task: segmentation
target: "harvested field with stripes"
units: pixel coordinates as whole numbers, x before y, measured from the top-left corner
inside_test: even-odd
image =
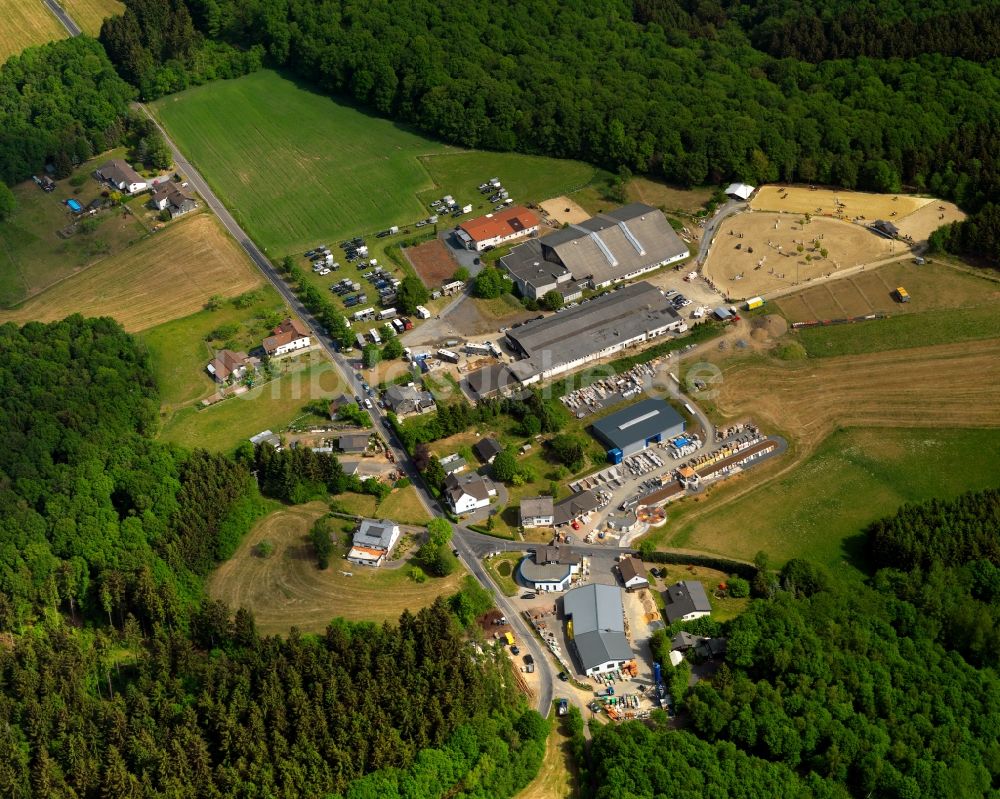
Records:
[[[227,235],[213,216],[201,213],[179,220],[161,233],[155,234],[36,295],[16,309],[0,312],[0,321],[53,321],[77,312],[87,316],[112,316],[131,332],[145,329],[179,317],[187,316],[201,309],[212,295],[233,297],[263,284],[263,278],[232,238]]]

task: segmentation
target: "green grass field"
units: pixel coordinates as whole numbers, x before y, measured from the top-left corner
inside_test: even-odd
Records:
[[[124,156],[124,148],[104,154],[82,166],[73,173],[86,178],[79,187],[72,187],[70,179],[58,181],[55,191],[45,193],[32,181],[26,181],[13,187],[17,207],[12,217],[0,223],[0,307],[10,307],[90,265],[117,252],[146,235],[146,230],[134,216],[123,217],[120,212],[104,211],[94,218],[100,221],[95,231],[88,234],[78,233],[66,240],[57,234],[72,221],[73,215],[64,204],[67,199],[76,198],[83,206],[99,196],[102,188],[96,181],[86,176],[97,166],[111,158]]]
[[[761,549],[779,563],[798,556],[814,560],[837,572],[855,574],[855,567],[863,568],[861,532],[870,521],[892,514],[900,504],[937,497],[949,499],[965,491],[995,487],[1000,469],[1000,430],[865,429],[840,431],[829,437],[807,461],[787,475],[763,483],[733,502],[725,502],[727,492],[741,486],[715,488],[708,500],[711,506],[705,513],[693,513],[701,508],[688,500],[668,510],[669,520],[659,541],[669,546],[691,548],[750,560]]]
[[[281,362],[288,373],[265,385],[207,408],[186,407],[168,416],[161,431],[160,438],[190,448],[199,447],[214,451],[230,452],[251,436],[266,429],[277,432],[297,419],[319,419],[306,412],[305,407],[311,400],[330,397],[342,391],[342,379],[332,364],[313,354]]]
[[[442,151],[446,148],[396,125],[312,92],[272,71],[261,71],[235,80],[218,81],[164,98],[152,107],[181,149],[192,159],[232,212],[271,254],[308,249],[324,240],[329,246],[347,234],[372,233],[381,227],[419,219],[424,214],[415,193],[432,187],[431,179],[416,156]]]
[[[187,152],[222,199],[272,257],[302,251],[320,243],[332,244],[347,235],[372,234],[391,225],[405,226],[430,214],[428,201],[450,193],[460,202],[474,204],[474,214],[488,209],[476,186],[493,176],[500,176],[518,202],[536,201],[586,185],[596,173],[593,167],[577,162],[513,154],[458,150],[313,92],[268,70],[234,80],[215,82],[164,98],[152,107],[180,148]]]
[[[246,351],[258,346],[270,330],[267,322],[282,318],[287,310],[277,292],[268,284],[257,290],[262,297],[249,308],[239,309],[231,302],[226,302],[216,311],[204,310],[189,316],[173,320],[141,332],[139,336],[149,351],[163,406],[176,408],[199,400],[215,392],[217,385],[206,372],[205,366],[214,355],[215,350],[222,347]],[[209,333],[233,325],[239,328],[225,340],[206,340]]]
[[[457,151],[420,158],[436,185],[434,190],[420,192],[420,199],[427,203],[442,196],[442,192],[453,195],[457,201],[474,204],[474,213],[490,212],[493,206],[487,203],[488,196],[478,192],[478,186],[493,177],[498,177],[516,203],[535,202],[571,192],[589,184],[599,172],[596,168],[583,162],[517,154],[474,151],[461,152]]]
[[[886,319],[854,324],[801,330],[796,334],[810,356],[823,357],[860,354],[1000,337],[1000,316],[997,312],[997,305],[993,303],[971,308],[936,310],[890,317]]]

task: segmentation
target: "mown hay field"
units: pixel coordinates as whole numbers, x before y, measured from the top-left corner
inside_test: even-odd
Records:
[[[124,3],[114,0],[59,0],[60,4],[64,9],[87,35],[98,37],[103,21],[109,17],[123,14],[125,9]]]
[[[327,570],[319,571],[308,537],[312,524],[328,510],[324,503],[315,502],[277,510],[260,521],[248,534],[233,557],[220,566],[209,579],[206,589],[212,598],[222,600],[233,608],[246,607],[254,612],[258,628],[265,634],[286,634],[294,626],[305,632],[322,632],[333,617],[341,617],[353,621],[395,621],[406,608],[414,611],[432,604],[436,598],[457,592],[466,572],[461,568],[449,577],[417,583],[409,577],[407,567],[374,569],[349,564],[335,553]],[[264,539],[272,543],[274,552],[267,558],[257,557],[256,548]]]
[[[0,63],[28,47],[44,44],[55,39],[65,38],[68,34],[66,30],[40,0],[0,0]]]
[[[212,295],[234,296],[262,285],[263,278],[236,243],[226,234],[213,216],[202,213],[179,220],[160,233],[153,235],[36,295],[13,310],[0,312],[0,321],[53,321],[77,312],[87,316],[113,316],[130,332],[143,330],[198,311]]]

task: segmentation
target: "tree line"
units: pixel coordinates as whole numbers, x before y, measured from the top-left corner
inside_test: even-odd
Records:
[[[983,2],[946,3],[941,1],[905,0],[870,2],[793,2],[778,0],[762,3],[733,0],[694,3],[683,0],[635,0],[633,5],[636,21],[659,24],[667,34],[679,30],[696,37],[715,38],[735,29],[745,33],[755,48],[778,58],[792,58],[813,62],[825,60],[862,57],[877,58],[914,58],[927,53],[938,53],[984,63],[1000,55],[1000,12],[994,4]]]
[[[705,3],[605,0],[598,4],[535,0],[528,15],[519,7],[441,6],[428,0],[410,0],[404,10],[346,0],[330,4],[289,4],[272,0],[186,0],[191,24],[205,40],[245,49],[263,48],[269,63],[292,71],[325,92],[347,97],[453,144],[572,157],[685,185],[715,184],[731,179],[759,182],[795,181],[891,192],[910,187],[952,199],[971,212],[998,198],[997,129],[1000,87],[994,64],[998,13],[992,4],[852,3]],[[154,0],[185,21],[181,0]],[[135,72],[125,61],[123,75]]]
[[[745,613],[725,625],[706,618],[678,626],[693,633],[728,637],[727,653],[712,678],[689,688],[687,668],[672,669],[667,658],[671,628],[654,639],[654,655],[664,661],[664,678],[686,720],[682,731],[666,730],[666,718],[655,713],[652,730],[629,724],[596,729],[589,759],[583,763],[593,796],[704,795],[695,775],[705,774],[706,784],[729,796],[886,797],[994,796],[1000,769],[1000,719],[998,661],[1000,643],[1000,569],[997,562],[997,491],[987,491],[903,508],[867,530],[876,573],[870,583],[836,581],[816,564],[794,559],[774,574],[763,555],[753,584],[757,597]]]
[[[4,692],[0,715],[0,794],[15,799],[58,796],[93,797],[176,797],[315,796],[378,797],[509,796],[524,784],[540,763],[548,726],[517,694],[505,659],[472,651],[443,598],[430,608],[401,615],[398,625],[332,623],[323,636],[261,637],[248,611],[232,614],[219,603],[206,602],[189,617],[190,631],[158,625],[144,636],[131,618],[123,630],[112,635],[50,623],[0,649],[0,681],[19,690]]]

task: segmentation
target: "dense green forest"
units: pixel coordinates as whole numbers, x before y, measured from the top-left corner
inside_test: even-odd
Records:
[[[144,623],[172,622],[183,616],[183,604],[199,598],[199,578],[234,549],[242,534],[262,511],[262,504],[248,469],[216,454],[178,451],[153,441],[159,402],[147,356],[114,320],[73,317],[57,323],[0,326],[0,629],[17,629],[40,610],[59,609],[87,618],[106,615],[112,622],[132,613]]]
[[[119,77],[100,44],[86,37],[76,37],[33,48],[11,57],[0,68],[0,180],[10,184],[26,179],[50,162],[55,165],[59,178],[68,175],[73,165],[122,143],[126,135],[128,105],[136,91]]]
[[[701,796],[697,773],[721,796],[996,797],[1000,786],[1000,681],[996,670],[1000,648],[1000,576],[998,491],[987,491],[954,500],[902,507],[898,513],[873,525],[869,533],[876,566],[892,563],[910,570],[880,569],[870,586],[834,584],[810,563],[790,562],[772,585],[758,584],[771,598],[754,600],[748,611],[727,625],[728,652],[711,683],[701,682],[687,691],[667,674],[688,719],[685,732],[643,729],[630,724],[598,731],[587,767],[598,798],[669,795]]]
[[[353,487],[334,458],[305,451],[241,450],[237,458],[175,449],[155,441],[158,399],[147,354],[114,320],[71,317],[59,323],[0,326],[0,630],[6,631],[0,648],[0,795],[6,797],[321,797],[503,797],[514,793],[538,769],[548,726],[518,695],[506,658],[471,646],[464,630],[492,603],[475,585],[414,615],[404,611],[397,626],[333,622],[324,637],[260,638],[250,613],[203,600],[200,578],[232,552],[264,506],[250,469],[257,470],[264,493],[289,501]]]
[[[190,617],[190,634],[160,626],[144,638],[133,621],[120,631],[90,635],[53,624],[0,648],[0,681],[7,688],[0,697],[0,794],[11,799],[169,797],[320,797],[341,794],[354,799],[509,796],[537,770],[548,730],[545,721],[518,697],[504,660],[472,651],[444,602],[415,614],[403,613],[398,626],[333,623],[324,637],[259,638],[249,613],[240,612],[231,620],[225,608],[210,602]]]

